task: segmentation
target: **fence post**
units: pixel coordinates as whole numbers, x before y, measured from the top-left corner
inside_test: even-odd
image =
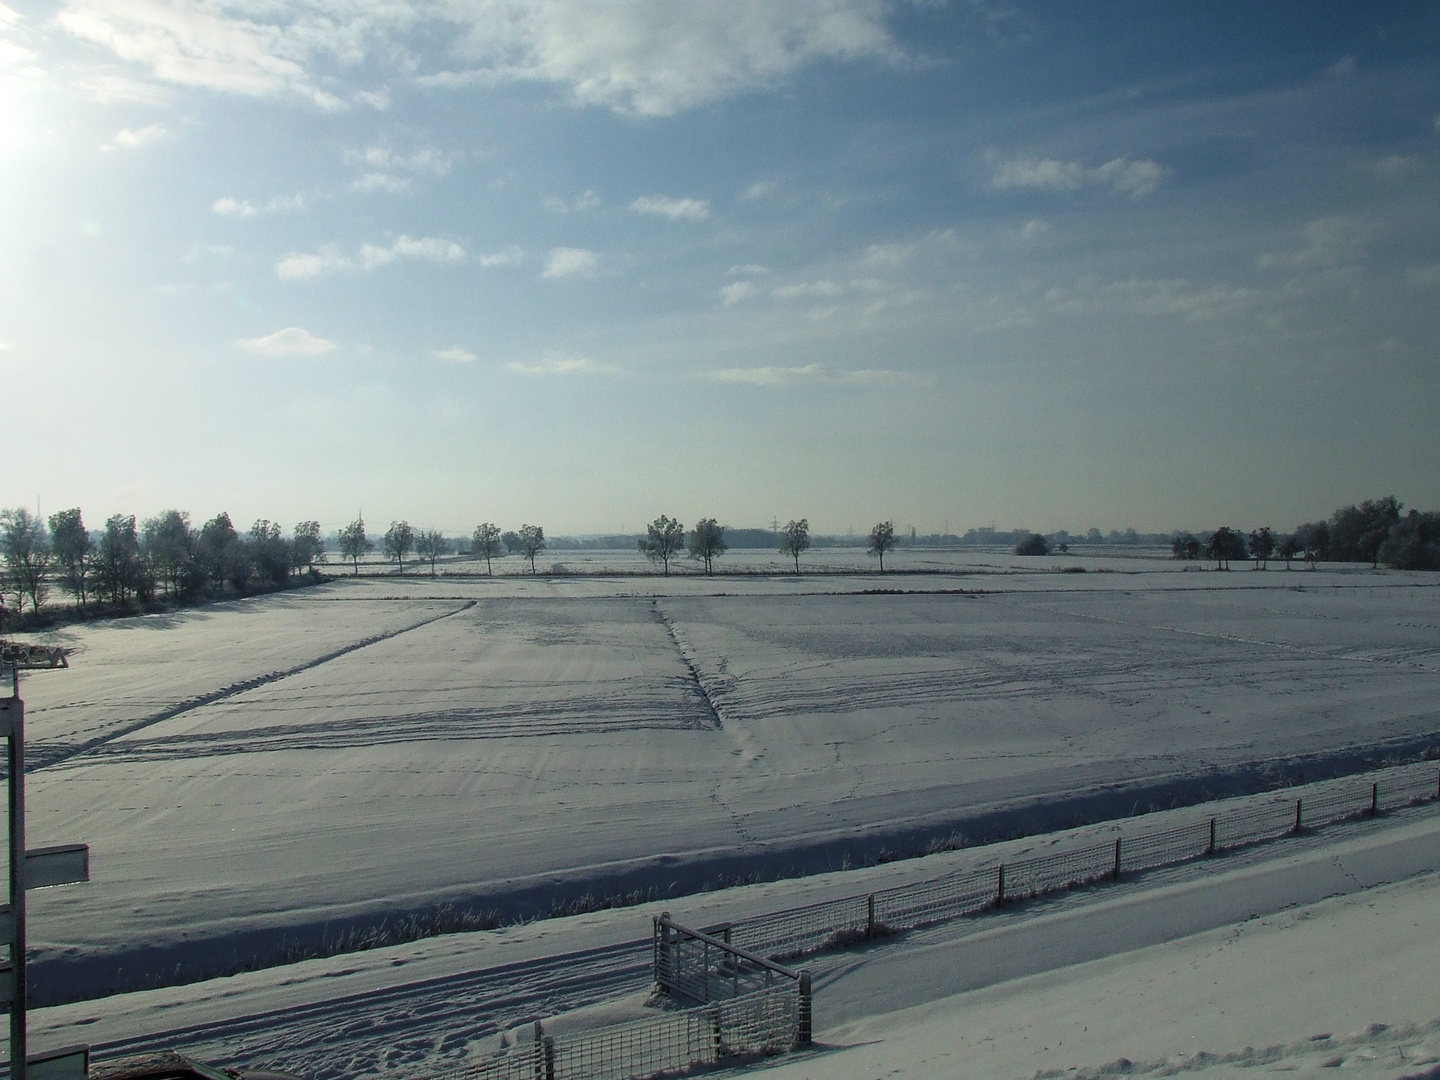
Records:
[[[1378,816],[1378,782],[1372,784],[1370,812],[1371,816]]]
[[[534,1048],[533,1073],[535,1080],[552,1080],[546,1073],[545,1062],[545,1038],[541,1022],[536,1019],[533,1026],[533,1044]]]
[[[876,907],[874,893],[868,895],[867,900],[867,925],[866,934],[867,938],[874,938],[876,931]]]
[[[796,1046],[809,1046],[812,1041],[812,991],[811,976],[808,971],[801,971],[800,975],[798,993],[797,1024]]]
[[[1112,877],[1118,879],[1121,873],[1122,849],[1122,839],[1117,836],[1114,846],[1114,864]]]
[[[1005,869],[1003,863],[998,866],[997,877],[997,905],[1002,905],[1005,901]]]
[[[1293,832],[1297,834],[1301,831],[1302,821],[1302,800],[1296,799],[1295,812]]]
[[[556,1080],[555,1057],[555,1041],[553,1037],[545,1036],[543,1043],[543,1056],[545,1075],[545,1080]]]
[[[712,1040],[711,1038],[712,1062],[718,1064],[721,1060],[723,1045],[721,1008],[718,1004],[713,1007],[711,1014]]]
[[[1216,818],[1212,816],[1209,822],[1209,839],[1206,855],[1213,855],[1216,850]]]

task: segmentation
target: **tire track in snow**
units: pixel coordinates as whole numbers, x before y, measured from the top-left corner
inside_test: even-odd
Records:
[[[681,639],[672,621],[665,612],[657,599],[652,599],[652,610],[657,620],[665,627],[680,657],[690,674],[694,689],[707,709],[713,726],[717,730],[724,730],[724,725],[716,702],[705,685],[693,657],[693,653]]]
[[[277,681],[305,672],[364,648],[382,642],[453,616],[476,606],[478,600],[469,600],[453,610],[420,621],[405,627],[364,638],[287,669],[256,676],[186,700],[77,744],[51,743],[34,743],[28,754],[27,773],[65,763],[131,734],[194,710]]]

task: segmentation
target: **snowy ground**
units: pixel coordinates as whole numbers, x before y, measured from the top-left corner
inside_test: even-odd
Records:
[[[1212,574],[1153,559],[1107,559],[1108,573],[1060,574],[1011,557],[987,556],[994,565],[952,560],[946,574],[600,578],[368,578],[186,613],[82,627],[54,636],[76,650],[71,669],[29,677],[31,844],[85,840],[92,846],[92,883],[33,897],[36,996],[49,1002],[231,970],[318,943],[323,936],[445,903],[532,912],[584,893],[646,888],[679,896],[726,875],[820,869],[978,827],[994,812],[1029,804],[1028,824],[1045,825],[1047,809],[1089,791],[1086,813],[1129,811],[1137,798],[1254,783],[1253,763],[1328,753],[1306,768],[1341,768],[1377,744],[1417,748],[1440,732],[1440,594],[1431,577],[1359,570]]]

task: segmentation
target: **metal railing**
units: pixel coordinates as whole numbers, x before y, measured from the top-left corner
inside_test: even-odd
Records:
[[[434,1080],[644,1080],[786,1052],[809,1041],[809,1000],[801,1001],[801,982],[788,980],[773,986],[692,1009],[669,1012],[641,1020],[555,1036],[547,1035],[537,1020],[532,1037],[491,1058],[440,1075]]]
[[[1139,830],[1102,843],[975,868],[962,869],[929,880],[774,912],[706,930],[712,936],[723,931],[726,945],[737,952],[773,960],[789,959],[816,951],[983,911],[1011,901],[1081,886],[1129,872],[1158,868],[1325,825],[1423,801],[1440,799],[1440,769],[1428,762],[1389,771],[1380,781],[1342,780],[1310,787],[1300,798],[1279,797],[1263,805],[1246,807],[1172,827]]]

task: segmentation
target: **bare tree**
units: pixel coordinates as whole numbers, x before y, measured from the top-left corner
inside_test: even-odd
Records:
[[[315,564],[325,562],[326,545],[321,533],[319,521],[301,521],[295,526],[292,543],[295,564],[294,569],[314,572]]]
[[[801,553],[808,549],[811,545],[809,533],[808,519],[802,519],[798,521],[791,519],[781,532],[781,541],[780,552],[793,557],[796,575],[800,573],[798,560]]]
[[[1192,561],[1199,558],[1202,548],[1200,541],[1192,534],[1187,531],[1183,531],[1175,534],[1172,539],[1172,557],[1176,559]]]
[[[404,558],[414,546],[415,536],[412,526],[406,521],[402,520],[391,524],[385,535],[383,551],[387,559],[392,558],[397,561],[400,573],[404,575]]]
[[[43,521],[23,507],[0,511],[0,553],[17,598],[17,609],[22,608],[26,594],[30,597],[33,612],[37,613],[48,592],[53,554]]]
[[[374,549],[374,543],[367,537],[363,516],[358,518],[342,529],[338,537],[338,548],[342,557],[351,558],[354,569],[354,576],[358,576],[358,559]]]
[[[665,515],[661,516],[647,526],[647,535],[638,541],[638,548],[650,561],[662,563],[664,576],[668,576],[668,566],[670,559],[682,549],[684,544],[684,530],[680,522]]]
[[[496,524],[487,521],[476,527],[472,536],[471,554],[475,557],[483,557],[487,564],[487,574],[493,575],[491,559],[500,555],[502,551],[501,531]]]
[[[886,552],[894,549],[897,543],[893,522],[888,520],[876,524],[869,533],[867,550],[870,555],[879,557],[880,573],[884,574],[884,556]]]
[[[93,565],[97,591],[119,605],[126,604],[132,591],[138,591],[142,584],[138,536],[134,515],[116,515],[108,518]]]
[[[1257,570],[1263,567],[1276,550],[1276,539],[1272,530],[1268,526],[1250,532],[1248,539],[1248,548],[1250,557],[1255,560]]]
[[[1222,526],[1213,532],[1205,546],[1204,553],[1206,558],[1216,560],[1216,570],[1228,570],[1230,559],[1244,559],[1246,555],[1246,543],[1242,534],[1228,527]]]
[[[689,552],[692,558],[704,561],[706,575],[712,572],[714,558],[725,552],[727,548],[724,538],[724,526],[719,525],[714,518],[700,520],[690,532]]]
[[[89,561],[94,549],[94,542],[84,525],[80,508],[74,508],[53,513],[49,519],[52,548],[61,568],[61,585],[76,598],[77,609],[82,609],[87,599]]]
[[[195,558],[197,535],[191,525],[188,513],[168,509],[158,516],[144,521],[141,527],[141,547],[155,574],[164,582],[166,595],[173,595],[180,591],[182,579]]]
[[[415,536],[415,549],[418,557],[429,562],[431,566],[431,576],[436,577],[436,562],[440,556],[448,553],[450,549],[450,544],[439,530],[423,530]]]
[[[1303,551],[1303,546],[1297,536],[1292,533],[1280,537],[1275,553],[1276,557],[1285,561],[1287,571],[1291,569],[1291,563],[1293,559],[1301,555]]]
[[[535,561],[537,554],[546,547],[543,527],[523,523],[518,534],[518,548],[523,557],[529,560],[531,567],[532,574],[536,572]]]

